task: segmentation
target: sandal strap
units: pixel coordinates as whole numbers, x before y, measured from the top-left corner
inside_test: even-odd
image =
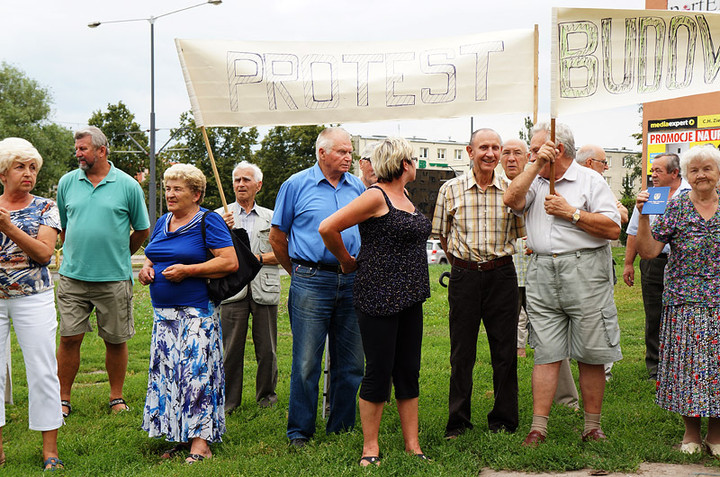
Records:
[[[46,470],[55,470],[60,467],[64,467],[64,464],[62,460],[61,460],[57,457],[50,457],[44,461],[43,466]]]
[[[125,411],[131,410],[130,409],[126,402],[123,398],[116,398],[109,401],[109,408],[112,410],[113,407],[121,404],[125,406]]]
[[[192,464],[196,462],[200,462],[204,460],[206,457],[200,454],[189,454],[187,459],[186,458],[186,463],[188,464]],[[190,459],[192,460],[188,460],[188,459]]]

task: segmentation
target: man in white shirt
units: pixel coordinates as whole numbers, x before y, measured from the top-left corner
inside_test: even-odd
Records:
[[[646,349],[645,362],[651,380],[656,380],[659,355],[659,342],[660,320],[662,309],[662,296],[664,289],[664,270],[671,247],[667,243],[656,259],[640,259],[641,285],[645,315],[645,339]],[[680,176],[679,158],[676,154],[666,153],[654,158],[651,166],[652,182],[655,187],[670,187],[670,198],[680,195],[690,190],[690,185]],[[632,216],[627,228],[627,238],[623,277],[624,282],[629,286],[634,286],[634,262],[637,254],[636,239],[639,217],[638,209],[634,208]],[[658,216],[652,214],[649,218],[651,226]]]
[[[522,445],[534,447],[546,439],[549,413],[557,385],[558,372],[563,359],[570,358],[578,362],[580,385],[585,413],[583,441],[606,439],[599,422],[605,385],[604,363],[618,361],[622,356],[619,346],[619,329],[613,296],[610,241],[618,238],[620,231],[620,218],[613,194],[601,176],[575,163],[574,137],[568,127],[557,123],[555,144],[549,141],[549,125],[541,124],[534,127],[530,147],[534,161],[512,182],[505,193],[504,202],[518,214],[525,214],[529,248],[534,252],[528,267],[526,290],[531,342],[535,350],[535,363],[533,373],[533,425]],[[555,194],[550,194],[550,162],[555,162]]]

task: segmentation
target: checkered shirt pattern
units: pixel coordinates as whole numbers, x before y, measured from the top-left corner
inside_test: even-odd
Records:
[[[474,175],[471,171],[466,174],[449,180],[440,188],[434,212],[432,234],[446,237],[448,252],[455,257],[468,261],[483,262],[515,254],[515,240],[526,235],[523,217],[515,216],[503,202],[503,194],[507,186],[498,174],[494,174],[492,183],[483,191],[476,183]]]

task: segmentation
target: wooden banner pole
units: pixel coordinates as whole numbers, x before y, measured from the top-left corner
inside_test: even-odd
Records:
[[[533,114],[532,118],[533,124],[537,124],[538,106],[538,78],[539,74],[538,71],[539,65],[538,67],[539,43],[539,33],[538,24],[534,24],[534,88],[533,95],[534,93],[533,104]]]
[[[549,174],[550,194],[555,195],[555,163],[551,161],[550,165]],[[551,122],[550,125],[551,129],[550,134],[550,140],[555,144],[555,118],[551,118]]]
[[[204,142],[210,159],[211,165],[217,185],[224,211],[226,213],[229,211],[224,193],[219,175],[214,158],[212,150],[210,145],[208,136],[205,127],[201,126],[202,133]]]

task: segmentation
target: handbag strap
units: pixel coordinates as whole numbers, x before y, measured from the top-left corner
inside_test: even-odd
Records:
[[[205,246],[206,250],[209,250],[207,246],[206,239],[206,227],[205,220],[206,216],[210,213],[210,210],[205,210],[207,211],[203,213],[203,215],[201,219],[201,231],[202,235],[203,243]]]

